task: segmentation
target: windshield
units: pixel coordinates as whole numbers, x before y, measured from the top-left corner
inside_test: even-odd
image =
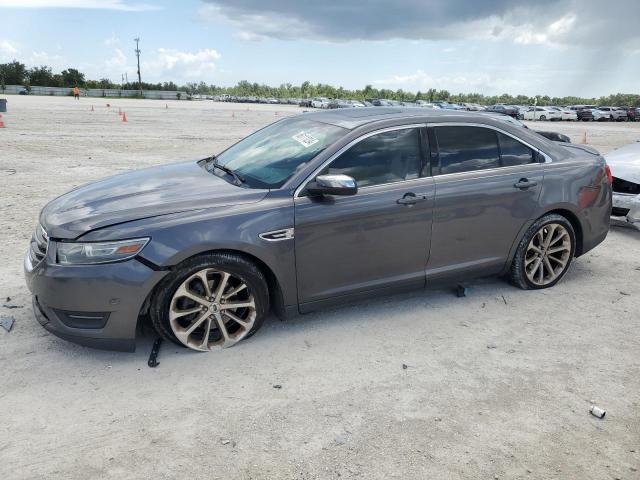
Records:
[[[333,125],[318,122],[298,117],[283,120],[263,128],[232,146],[216,157],[217,163],[231,170],[242,178],[247,186],[254,188],[279,188],[296,172],[323,150],[348,132],[346,129]]]

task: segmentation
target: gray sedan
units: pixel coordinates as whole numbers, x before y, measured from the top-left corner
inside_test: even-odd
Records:
[[[489,275],[506,275],[514,285],[527,290],[551,287],[563,277],[573,260],[601,243],[608,233],[612,197],[610,172],[600,154],[582,146],[552,142],[536,133],[481,114],[454,111],[376,107],[310,113],[283,119],[258,131],[216,156],[126,173],[77,188],[45,205],[24,261],[27,283],[33,294],[34,315],[44,328],[63,338],[94,347],[133,350],[138,320],[148,318],[162,337],[194,350],[207,351],[231,346],[255,333],[269,312],[285,317],[363,298]]]

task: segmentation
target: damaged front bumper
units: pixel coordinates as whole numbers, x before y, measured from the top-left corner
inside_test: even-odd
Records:
[[[612,223],[619,225],[632,226],[640,230],[640,195],[613,192],[613,198]]]

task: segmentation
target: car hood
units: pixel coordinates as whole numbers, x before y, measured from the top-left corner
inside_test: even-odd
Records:
[[[244,188],[232,184],[208,172],[195,161],[189,161],[144,169],[121,174],[79,187],[55,199],[45,206],[40,215],[40,222],[51,238],[71,239],[76,238],[92,230],[140,219],[180,212],[241,204],[260,201],[269,191]]]
[[[640,142],[636,142],[625,146],[608,153],[605,157],[606,161],[609,166],[614,177],[631,182],[640,184]]]

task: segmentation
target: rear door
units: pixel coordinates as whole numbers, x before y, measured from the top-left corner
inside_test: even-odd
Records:
[[[425,267],[428,256],[434,194],[433,178],[425,175],[423,147],[426,137],[421,126],[401,126],[366,135],[350,146],[316,174],[345,174],[354,178],[358,185],[358,194],[351,196],[307,196],[303,189],[295,199],[295,243],[298,295],[301,311],[308,311],[320,302],[337,297],[391,287],[425,287]]]
[[[436,156],[433,170],[436,192],[430,256],[427,268],[427,281],[463,276],[467,274],[491,275],[502,271],[510,250],[518,234],[537,209],[543,178],[543,166],[534,150],[512,136],[489,127],[453,124],[432,127],[429,133],[433,151]]]

